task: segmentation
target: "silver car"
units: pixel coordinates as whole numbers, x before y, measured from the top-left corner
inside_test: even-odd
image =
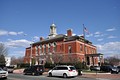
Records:
[[[4,71],[1,67],[0,69],[0,79],[3,78],[7,78],[8,76],[8,71]]]

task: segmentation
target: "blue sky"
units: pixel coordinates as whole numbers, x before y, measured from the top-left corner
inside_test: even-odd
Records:
[[[0,42],[5,44],[8,48],[9,52],[8,56],[14,56],[18,57],[20,56],[24,56],[25,50],[25,48],[30,46],[29,44],[33,41],[37,42],[38,40],[39,42],[39,37],[42,36],[45,38],[49,35],[49,30],[50,26],[52,23],[56,24],[57,28],[57,33],[60,34],[66,34],[66,30],[68,29],[72,29],[74,34],[78,35],[82,35],[83,31],[83,23],[91,34],[86,34],[86,39],[90,40],[93,44],[97,46],[98,53],[102,53],[106,56],[104,57],[111,56],[116,56],[120,55],[120,34],[119,36],[120,30],[120,0],[0,0]]]

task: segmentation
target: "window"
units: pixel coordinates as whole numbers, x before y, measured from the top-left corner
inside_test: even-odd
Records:
[[[70,70],[76,70],[76,68],[74,67],[70,67]]]
[[[58,70],[68,70],[68,68],[66,67],[57,67]]]
[[[38,46],[40,47],[40,53],[42,53],[42,45]]]
[[[50,51],[51,44],[49,42],[48,47],[48,54]]]
[[[44,45],[44,53],[46,53],[46,45]]]
[[[56,52],[57,48],[57,46],[55,42],[53,44],[54,49],[53,47],[53,52]]]
[[[80,46],[80,51],[83,51],[83,47],[81,43]]]
[[[39,48],[37,44],[36,49],[36,54],[38,55],[39,54],[38,50]]]
[[[94,53],[94,49],[92,49],[92,55]]]
[[[87,47],[85,45],[85,52],[87,55]]]
[[[70,45],[68,48],[68,53],[72,53],[72,50]]]
[[[60,45],[60,50],[61,52],[62,48]]]

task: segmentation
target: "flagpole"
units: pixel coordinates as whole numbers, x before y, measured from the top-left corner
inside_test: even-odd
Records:
[[[85,27],[83,23],[83,31],[84,43],[84,49],[85,61],[85,66],[87,62],[86,59],[86,55],[85,44]]]

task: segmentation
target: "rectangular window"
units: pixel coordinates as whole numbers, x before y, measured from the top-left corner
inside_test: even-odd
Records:
[[[36,47],[36,54],[39,55],[38,49],[40,48],[37,46]]]
[[[44,45],[44,53],[46,53],[46,45]]]
[[[48,54],[50,51],[50,47],[48,47]]]
[[[81,43],[80,46],[80,51],[83,51],[83,47]]]
[[[48,47],[48,54],[50,51],[51,44],[49,42]]]
[[[40,55],[42,52],[42,45],[38,46],[40,47]]]
[[[56,52],[57,50],[57,46],[55,41],[53,44],[53,52]]]
[[[72,47],[70,45],[68,48],[68,53],[72,53]]]
[[[87,54],[87,47],[85,45],[85,54]]]

